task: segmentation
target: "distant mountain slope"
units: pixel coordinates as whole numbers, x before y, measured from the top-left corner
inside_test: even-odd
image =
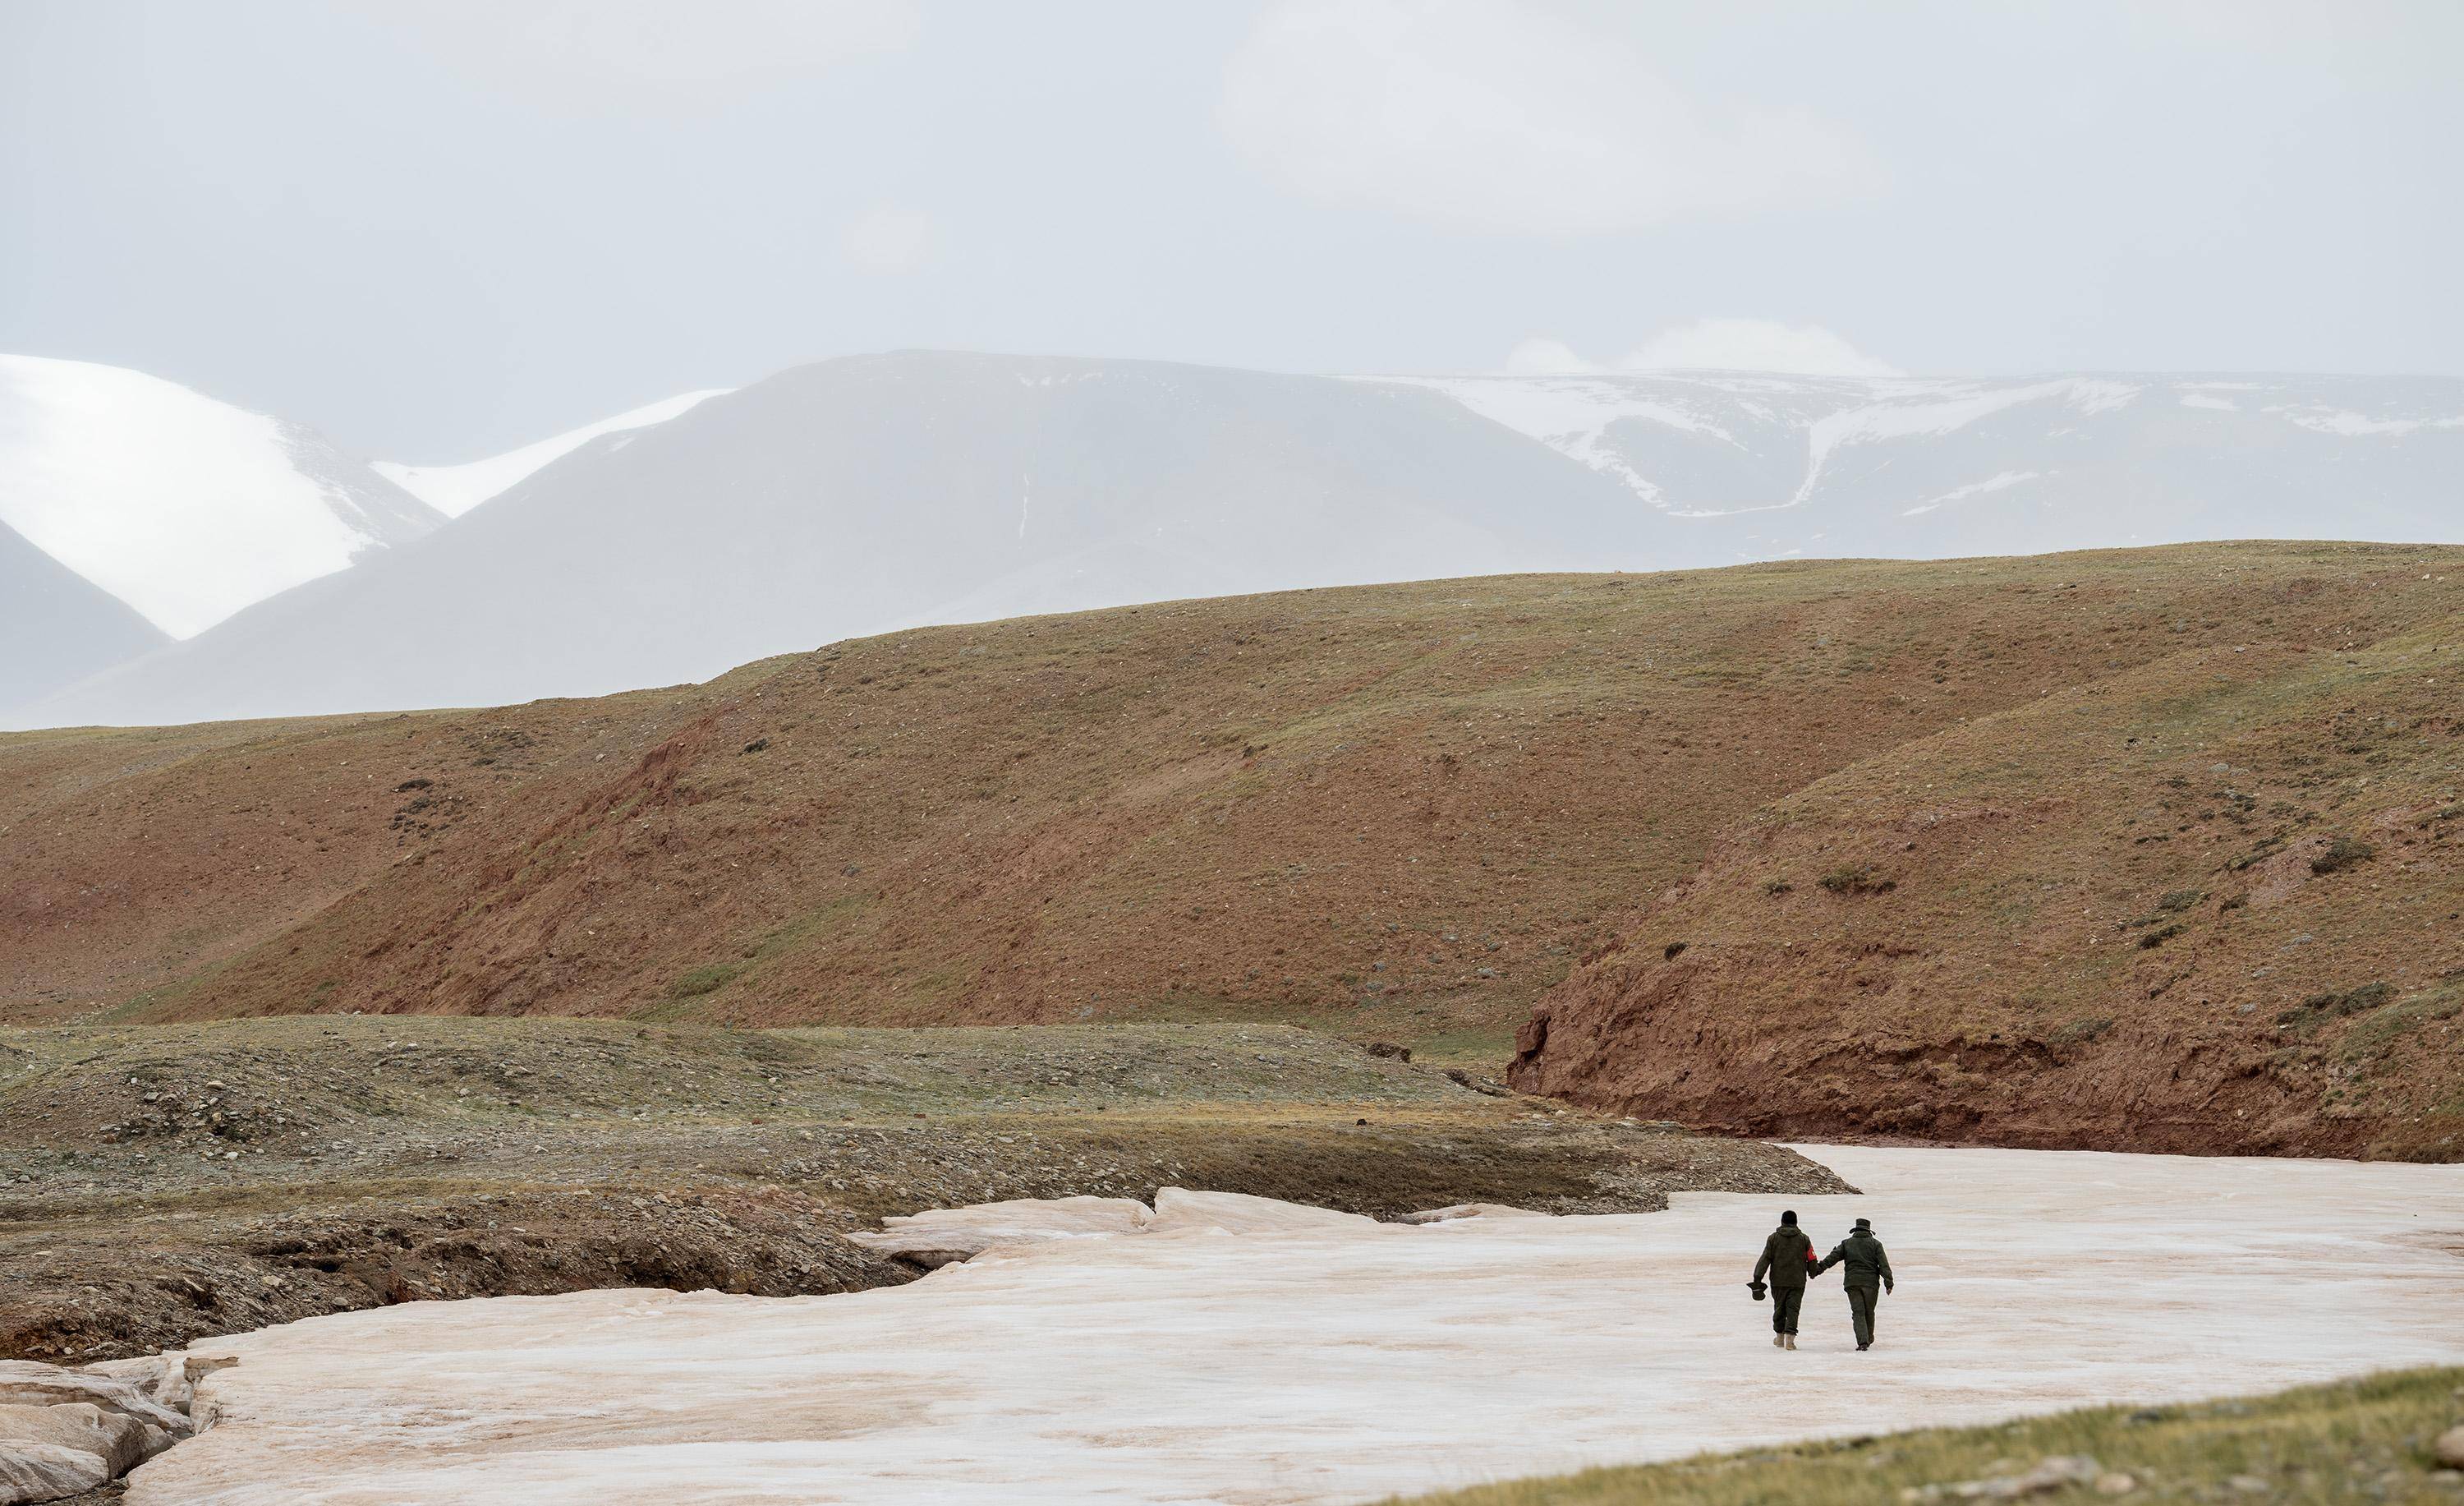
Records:
[[[1950,557],[2239,538],[2334,538],[2401,542],[2464,542],[2464,378],[2068,374],[2001,379],[1875,379],[1705,372],[1606,376],[1407,378],[1617,477],[1644,504],[1684,522],[1694,544],[1728,557]]]
[[[0,355],[0,520],[57,562],[125,603],[167,634],[186,638],[275,591],[344,568],[369,551],[422,536],[443,520],[439,514],[304,427],[238,409],[144,373],[97,364]]]
[[[687,392],[624,412],[482,460],[453,465],[414,466],[391,461],[373,461],[372,469],[451,518],[458,516],[513,487],[541,468],[601,435],[629,432],[674,418],[701,402],[733,389],[714,388]]]
[[[2464,1125],[2464,1024],[2450,990],[2464,977],[2464,823],[2455,701],[2464,549],[2263,543],[2001,560],[1785,563],[1669,575],[1521,576],[1201,601],[891,634],[761,663],[703,686],[499,709],[0,738],[0,1014],[20,1021],[339,1011],[582,1014],[749,1023],[1020,1023],[1103,1019],[1277,1018],[1504,1063],[1511,1031],[1545,995],[1554,1018],[1530,1082],[1666,1118],[2082,1145],[2431,1153]]]
[[[125,605],[59,564],[5,524],[0,524],[0,708],[23,702],[70,681],[165,644],[167,637]]]
[[[1668,521],[1639,508],[1618,484],[1427,390],[1156,364],[924,353],[845,359],[788,371],[655,425],[587,444],[426,540],[255,606],[208,635],[53,697],[20,723],[125,722],[509,701],[702,678],[751,658],[921,621],[1492,570],[1634,565],[1669,557]]]
[[[319,476],[386,495],[451,527],[311,581],[365,545],[335,546],[277,577],[295,586],[188,642],[0,711],[0,725],[121,723],[504,701],[697,679],[751,658],[884,629],[1215,594],[1526,569],[1660,568],[1788,557],[1959,557],[2250,537],[2464,543],[2464,379],[2084,374],[2001,379],[1859,379],[1726,372],[1564,377],[1321,378],[1133,362],[907,352],[822,363],[726,393],[691,392],[466,467],[299,466],[288,448],[256,490],[333,531]],[[187,543],[112,493],[109,469],[90,466],[83,486],[107,501],[54,508],[64,564],[130,570],[158,592],[196,584],[226,609],[251,598],[283,557],[187,500],[172,509],[210,536]],[[81,454],[169,451],[151,443],[69,447]],[[146,402],[183,390],[121,372]],[[188,497],[165,479],[136,491],[153,499]],[[274,422],[205,405],[258,434]],[[122,417],[131,436],[178,426]],[[433,509],[378,476],[380,470],[433,499]]]

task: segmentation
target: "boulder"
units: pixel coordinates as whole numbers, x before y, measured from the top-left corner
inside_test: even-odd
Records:
[[[2432,1444],[2432,1453],[2443,1468],[2464,1471],[2464,1425],[2448,1429],[2437,1437]]]
[[[113,1478],[106,1462],[97,1454],[55,1444],[0,1443],[0,1506],[54,1501],[92,1490]]]

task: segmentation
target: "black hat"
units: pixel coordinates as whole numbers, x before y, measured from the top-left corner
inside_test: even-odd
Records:
[[[1863,1217],[1859,1217],[1854,1222],[1854,1228],[1859,1230],[1870,1230],[1870,1221]]]
[[[1780,1223],[1784,1226],[1794,1225],[1797,1221],[1797,1216],[1793,1210],[1783,1211],[1780,1217]]]

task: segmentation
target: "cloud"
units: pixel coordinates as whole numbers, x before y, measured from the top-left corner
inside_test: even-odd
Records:
[[[1817,325],[1792,325],[1771,320],[1707,317],[1665,328],[1626,355],[1607,364],[1589,360],[1559,340],[1537,338],[1524,340],[1507,356],[1506,370],[1514,374],[1632,372],[1679,369],[1729,369],[1838,376],[1883,377],[1903,375],[1900,369],[1861,353],[1837,334]]]
[[[664,0],[418,0],[417,4],[377,6],[373,12],[446,60],[504,86],[569,104],[618,104],[658,100],[698,104],[723,101],[743,88],[811,75],[857,56],[900,50],[914,40],[918,26],[915,0],[696,0],[689,5]]]
[[[931,259],[938,245],[936,223],[925,212],[901,206],[884,205],[870,209],[850,221],[841,230],[840,243],[843,255],[858,271],[891,277],[915,271]]]
[[[1580,356],[1567,343],[1553,339],[1532,338],[1521,342],[1507,356],[1504,370],[1513,375],[1597,374],[1609,368]]]
[[[1686,368],[1738,369],[1844,376],[1899,376],[1904,372],[1860,353],[1837,334],[1816,325],[1789,325],[1773,320],[1715,318],[1698,320],[1661,331],[1617,364],[1621,369],[1641,370]]]
[[[1624,42],[1507,0],[1287,0],[1268,11],[1224,68],[1218,123],[1239,157],[1261,176],[1311,198],[1493,232],[1559,236],[1619,232],[1664,222],[1826,205],[1873,190],[1881,175],[1861,142],[1842,128],[1797,110],[1764,110],[1736,100],[1695,101],[1673,88]]]

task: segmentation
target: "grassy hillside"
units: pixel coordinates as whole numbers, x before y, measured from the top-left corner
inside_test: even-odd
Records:
[[[2449,616],[2341,650],[2269,640],[2191,649],[1889,750],[1777,801],[1726,835],[1706,861],[1542,1005],[1513,1079],[1528,1090],[1751,1132],[1882,1133],[2030,1143],[2464,1158],[2464,617]]]
[[[18,943],[0,956],[0,1006],[11,1019],[159,1021],[309,1011],[571,1014],[766,1025],[1247,1019],[1294,1021],[1502,1065],[1513,1027],[1588,954],[1621,937],[1694,943],[1686,966],[1745,950],[1710,944],[1776,919],[1792,948],[1838,936],[1939,961],[1894,999],[2010,1034],[1982,971],[2014,937],[2057,951],[2073,940],[2050,897],[1998,933],[1930,881],[1834,894],[1820,880],[1935,805],[1829,807],[1972,747],[2006,782],[1986,809],[2025,797],[2044,830],[2105,835],[2023,859],[2038,881],[2128,882],[2078,900],[2107,922],[2189,888],[2218,908],[2238,890],[2166,867],[2198,843],[2138,844],[2163,817],[2296,846],[2344,834],[2383,852],[2287,901],[2313,938],[2282,974],[2302,989],[2258,1015],[2384,981],[2401,1005],[2439,986],[2431,936],[2453,828],[2438,821],[2371,837],[2391,798],[2328,803],[2281,780],[2199,822],[2238,754],[2195,758],[2201,729],[2081,764],[2062,740],[2210,715],[2223,685],[2275,686],[2304,665],[2435,653],[2464,607],[2464,551],[2324,544],[2233,544],[2000,561],[1788,564],[1674,575],[1500,578],[1199,602],[893,634],[748,667],[712,685],[494,711],[0,738],[0,916]],[[2205,1026],[2182,983],[2125,1009],[2112,980],[2191,951],[2190,920],[2123,966],[2031,973],[2046,1026],[2123,1047]],[[1662,919],[1757,843],[1807,841],[1727,911]],[[2284,758],[2345,759],[2323,688],[2271,734]],[[1525,1069],[1551,1090],[1660,1101],[1552,1046]],[[1732,1115],[1703,1085],[1749,1058],[1709,1050],[1669,1109]],[[1958,1096],[1905,1133],[1972,1133]],[[2331,1052],[2361,1016],[2330,1005],[2315,1039]],[[1858,1100],[1868,1068],[1851,1060],[1826,1079]],[[2110,1115],[2043,1128],[2093,1142]],[[2430,796],[2439,765],[2428,753],[2403,776]],[[2372,734],[2369,752],[2412,760],[2411,745]],[[1858,931],[1858,916],[1903,916],[1888,935]],[[1551,1003],[1565,1043],[1579,1010]]]
[[[2443,1431],[2464,1425],[2464,1369],[2435,1369],[2397,1373],[2247,1400],[2167,1407],[2107,1406],[1997,1427],[1911,1431],[1509,1484],[1419,1498],[1424,1506],[1754,1506],[1781,1502],[1869,1506],[1969,1498],[2205,1502],[2232,1499],[2313,1503],[2432,1503],[2457,1500],[2464,1478],[2438,1467],[2431,1446]],[[2038,1489],[2017,1488],[2032,1474],[2048,1482]]]

